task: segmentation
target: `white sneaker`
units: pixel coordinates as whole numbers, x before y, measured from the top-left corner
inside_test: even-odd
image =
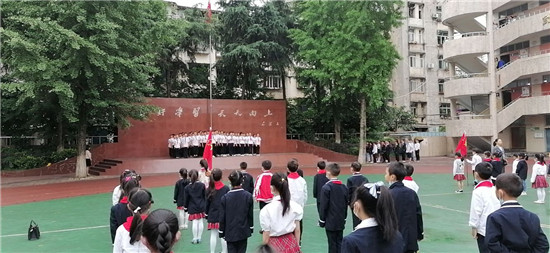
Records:
[[[534,201],[534,203],[539,204],[544,204],[544,201],[539,200],[535,200],[537,201]]]
[[[521,196],[522,194],[524,196],[528,194],[526,192],[522,192]]]

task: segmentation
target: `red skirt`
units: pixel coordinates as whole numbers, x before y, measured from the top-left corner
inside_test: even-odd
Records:
[[[546,180],[544,175],[537,175],[535,179],[535,181],[532,185],[532,188],[548,188],[548,184]]]
[[[466,179],[465,175],[463,174],[458,174],[454,175],[453,179],[457,181],[462,181]]]
[[[205,213],[199,213],[195,214],[190,214],[189,217],[189,221],[205,218],[205,216],[206,218]]]
[[[293,233],[289,233],[284,235],[276,237],[270,237],[269,240],[268,244],[273,248],[275,252],[282,253],[297,253],[301,252],[298,242],[297,243],[296,238]]]
[[[179,210],[183,210],[186,209],[182,206],[178,206],[177,209]]]
[[[219,229],[219,223],[208,223],[207,228],[208,230],[215,229]]]

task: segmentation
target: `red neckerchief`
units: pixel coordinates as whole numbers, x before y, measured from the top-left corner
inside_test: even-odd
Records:
[[[500,161],[500,158],[494,158],[494,161]]]
[[[403,180],[412,181],[413,181],[412,177],[408,176],[405,176]]]
[[[124,228],[129,232],[131,227],[131,226],[134,216],[131,216],[127,217],[127,219],[125,223],[123,223]],[[143,220],[148,216],[146,214],[142,214],[141,217],[142,221]]]
[[[221,181],[215,181],[214,183],[216,191],[217,190],[219,190],[225,186]]]
[[[537,164],[541,165],[545,165],[545,162],[542,162],[538,161]]]
[[[124,196],[119,202],[119,203],[126,204],[128,203],[128,196]]]
[[[485,180],[487,181],[483,181],[479,183],[475,186],[475,190],[476,189],[479,187],[493,187],[493,185],[491,181],[489,180]]]
[[[300,177],[298,173],[296,172],[293,172],[289,173],[287,177],[292,179],[296,179]]]
[[[318,174],[326,174],[326,170],[322,169],[324,170],[320,170],[319,169]]]
[[[489,158],[486,158],[482,160],[485,162],[489,162],[493,161]]]
[[[335,184],[340,184],[341,186],[342,182],[339,180],[336,179],[332,180],[332,179],[328,182],[331,182]]]

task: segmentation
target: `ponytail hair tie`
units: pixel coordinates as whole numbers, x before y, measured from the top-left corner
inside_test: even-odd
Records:
[[[134,213],[139,213],[137,212],[141,210],[141,207],[138,206],[134,211]]]
[[[286,180],[283,178],[281,178],[281,182],[284,182]]]
[[[369,191],[370,195],[377,199],[380,193],[379,187],[384,185],[384,183],[380,181],[379,181],[375,183],[368,183],[364,184],[364,188],[365,186]]]

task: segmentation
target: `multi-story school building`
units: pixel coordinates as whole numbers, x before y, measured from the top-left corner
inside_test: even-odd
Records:
[[[468,137],[468,144],[486,150],[495,138],[501,138],[506,150],[516,151],[539,152],[550,151],[550,0],[534,0],[526,1],[510,0],[474,1],[446,0],[441,3],[443,25],[447,25],[450,30],[448,39],[443,43],[443,59],[449,63],[450,75],[445,81],[443,87],[444,97],[450,100],[450,118],[445,124],[448,137],[452,137],[455,144],[464,132]]]

